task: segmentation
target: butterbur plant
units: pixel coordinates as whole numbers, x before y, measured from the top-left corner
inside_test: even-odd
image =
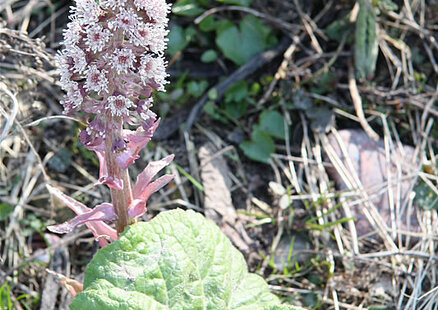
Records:
[[[70,22],[64,32],[64,48],[57,56],[61,70],[61,82],[66,94],[62,102],[66,114],[82,111],[88,126],[80,132],[79,138],[86,148],[96,153],[100,166],[98,185],[107,185],[111,192],[111,201],[90,208],[49,185],[48,190],[78,215],[64,223],[47,227],[51,232],[68,233],[81,224],[87,225],[102,247],[87,266],[83,285],[70,285],[70,290],[75,296],[70,309],[295,309],[280,305],[278,298],[269,292],[267,285],[261,277],[248,273],[244,258],[219,229],[201,215],[191,211],[174,210],[161,213],[150,222],[136,222],[145,213],[148,198],[172,180],[173,175],[155,176],[173,160],[173,154],[158,161],[150,162],[132,185],[128,169],[139,156],[139,152],[151,139],[159,123],[157,116],[152,110],[152,90],[163,91],[166,80],[164,53],[166,40],[169,5],[163,0],[78,0],[71,11]]]
[[[60,233],[70,232],[77,225],[85,223],[91,229],[102,245],[117,238],[117,233],[121,233],[127,225],[134,223],[146,210],[146,202],[150,195],[160,189],[172,179],[173,175],[165,175],[152,182],[153,177],[172,160],[173,156],[167,157],[160,161],[150,163],[132,186],[127,168],[139,157],[139,152],[150,140],[159,122],[155,113],[151,110],[153,102],[151,95],[153,89],[162,91],[166,82],[165,63],[163,55],[166,44],[168,4],[163,0],[100,0],[78,0],[71,11],[70,22],[64,32],[64,48],[57,56],[61,70],[61,82],[66,94],[62,102],[66,115],[80,110],[87,115],[87,127],[79,133],[80,141],[90,150],[95,152],[99,160],[100,172],[98,183],[107,185],[111,191],[112,203],[104,203],[90,209],[80,203],[52,188],[51,192],[62,200],[78,215],[70,221],[60,225],[50,226],[49,230]],[[109,221],[116,221],[116,231],[104,223]]]

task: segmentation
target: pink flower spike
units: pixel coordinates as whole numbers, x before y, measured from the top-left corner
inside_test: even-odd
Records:
[[[134,199],[148,200],[145,196],[146,192],[148,192],[148,188],[151,184],[153,177],[161,170],[165,167],[168,166],[175,156],[172,154],[158,161],[154,161],[149,163],[142,173],[138,175],[135,183],[132,190]],[[170,179],[166,182],[168,182],[172,179]],[[154,190],[156,191],[160,189]]]
[[[112,228],[108,225],[99,220],[95,220],[84,222],[87,227],[91,230],[94,236],[98,238],[100,246],[105,246],[108,242],[107,238],[101,238],[108,236],[110,240],[115,240],[118,238],[116,230]],[[87,207],[81,203],[70,197],[64,194],[57,189],[49,185],[46,185],[50,193],[55,196],[65,204],[77,214],[80,215],[92,212],[94,210]],[[101,212],[106,213],[105,220],[109,219],[114,219],[115,217],[113,206],[110,204],[103,204],[93,213],[95,214],[90,217],[95,218],[99,215],[97,213]],[[59,233],[65,233],[65,227],[61,226],[65,224],[55,225],[46,227],[51,231]]]

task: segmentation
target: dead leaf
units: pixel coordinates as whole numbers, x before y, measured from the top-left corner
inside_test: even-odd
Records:
[[[201,172],[201,179],[204,187],[205,199],[204,204],[205,216],[215,222],[239,250],[246,254],[250,253],[250,245],[254,242],[249,237],[242,222],[239,219],[236,211],[233,205],[230,191],[231,181],[228,176],[229,170],[225,160],[222,156],[215,156],[216,149],[212,143],[207,143],[200,148],[198,155],[200,160]]]

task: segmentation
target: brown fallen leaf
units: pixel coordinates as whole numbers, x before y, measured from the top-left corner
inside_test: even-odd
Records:
[[[253,244],[253,240],[248,235],[243,224],[239,219],[237,212],[233,205],[230,191],[231,181],[228,176],[229,170],[227,164],[222,156],[214,156],[217,151],[212,143],[207,143],[199,149],[198,155],[201,167],[201,177],[204,188],[205,198],[204,202],[205,216],[216,223],[238,249],[245,254],[249,254],[251,245]]]

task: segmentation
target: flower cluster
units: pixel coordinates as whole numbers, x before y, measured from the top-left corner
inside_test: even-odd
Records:
[[[76,6],[71,9],[70,22],[64,32],[64,48],[57,56],[61,71],[61,84],[66,93],[62,103],[66,115],[79,110],[86,113],[88,121],[87,127],[80,132],[80,141],[90,150],[96,152],[100,163],[100,174],[98,184],[106,184],[112,189],[113,204],[100,205],[93,209],[89,209],[57,191],[50,190],[75,211],[80,216],[67,223],[51,227],[52,231],[65,232],[70,230],[79,223],[90,221],[113,220],[121,216],[123,201],[118,197],[119,205],[115,206],[114,197],[118,195],[113,190],[121,191],[124,196],[129,217],[140,216],[145,209],[145,201],[150,193],[157,190],[171,180],[169,176],[151,183],[152,176],[159,171],[148,166],[137,181],[131,191],[126,169],[138,158],[138,153],[150,140],[159,122],[155,113],[151,111],[153,101],[151,95],[153,90],[164,91],[167,76],[163,54],[166,47],[166,41],[169,5],[163,0],[76,0]],[[163,167],[169,163],[173,157],[167,157],[161,161],[152,163],[154,167]],[[125,124],[129,124],[131,129],[125,129]],[[108,233],[112,238],[114,234]]]
[[[120,134],[123,122],[136,122],[142,125],[145,131],[149,131],[150,118],[155,119],[156,115],[148,111],[152,104],[150,97],[152,89],[163,90],[166,83],[165,63],[163,53],[166,46],[168,4],[163,0],[102,0],[98,2],[93,0],[78,0],[76,7],[72,8],[71,21],[64,32],[64,43],[65,47],[57,57],[61,68],[61,82],[66,94],[62,103],[66,114],[81,110],[94,115],[97,121],[107,124],[106,132],[111,131],[115,134],[113,149],[120,153],[126,152],[126,145],[118,143],[127,140]],[[81,135],[82,142],[87,146],[92,145],[95,151],[96,140],[106,140],[100,133],[93,130],[85,130]]]

